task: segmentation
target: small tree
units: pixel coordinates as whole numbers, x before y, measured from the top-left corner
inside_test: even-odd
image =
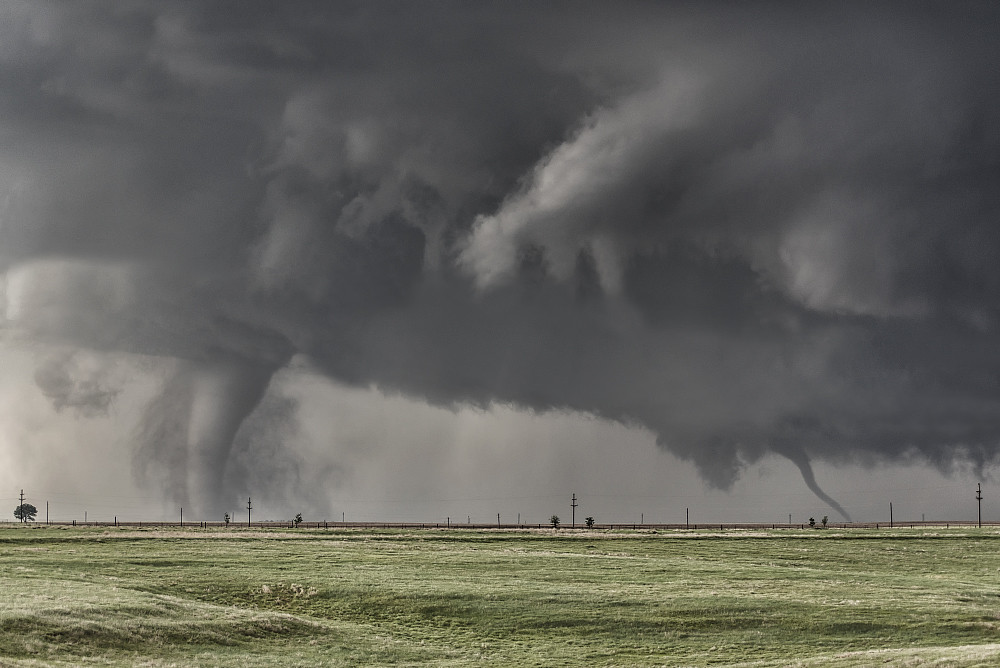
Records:
[[[301,513],[297,513],[294,519],[294,523],[297,528],[300,525],[303,520],[302,515]]]
[[[224,521],[227,528],[230,524],[231,518],[230,514],[227,511],[224,515]]]
[[[18,506],[14,509],[14,517],[22,522],[29,522],[35,520],[37,513],[36,507],[31,504],[25,503]]]
[[[825,527],[827,526],[828,520],[828,516],[823,516],[821,520],[822,526]]]
[[[815,527],[816,522],[814,518],[810,517],[809,520],[809,526],[811,527]]]
[[[595,519],[591,516],[587,516],[589,517],[585,518],[585,523],[588,528],[591,529],[593,528],[595,523]]]
[[[550,523],[554,529],[558,529],[558,528],[560,524],[560,518],[556,515],[552,515],[550,518]]]

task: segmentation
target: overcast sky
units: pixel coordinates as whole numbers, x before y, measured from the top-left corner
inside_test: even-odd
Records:
[[[891,501],[907,519],[971,519],[976,482],[983,481],[988,514],[1000,441],[1000,49],[995,37],[1000,11],[995,3],[185,3],[8,3],[0,8],[0,501],[12,508],[21,487],[36,506],[52,501],[55,518],[170,517],[217,519],[255,499],[256,516],[432,521],[568,515],[571,493],[598,521],[684,521],[686,507],[704,521],[805,521],[809,516],[882,521]]]

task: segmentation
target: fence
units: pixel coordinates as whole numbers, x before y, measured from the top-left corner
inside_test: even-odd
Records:
[[[52,526],[146,528],[225,529],[231,530],[248,529],[278,529],[285,528],[323,530],[339,529],[428,530],[441,529],[464,530],[525,530],[554,529],[550,523],[522,523],[518,524],[478,523],[351,522],[340,521],[302,522],[297,525],[292,520],[274,521],[257,521],[252,523],[191,521],[114,521],[68,521],[32,522],[2,521],[0,525],[7,528]],[[701,523],[697,524],[629,523],[610,523],[594,524],[593,531],[727,531],[828,529],[948,528],[977,527],[978,521],[925,521],[897,522],[867,522],[829,523],[824,527],[818,523],[815,528],[803,523]],[[557,531],[583,531],[589,529],[583,524],[571,525],[561,524]],[[983,527],[1000,527],[1000,522],[982,522]]]

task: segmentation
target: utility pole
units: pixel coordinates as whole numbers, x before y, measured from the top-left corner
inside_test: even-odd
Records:
[[[573,493],[572,498],[571,505],[572,511],[572,515],[571,519],[572,527],[575,528],[575,510],[578,505],[575,493]]]
[[[180,511],[180,527],[183,527],[183,509],[181,506]]]
[[[689,527],[689,508],[686,508],[686,529],[690,528]]]
[[[247,509],[248,511],[248,528],[250,528],[251,524],[251,512],[252,508],[251,497],[248,497]]]
[[[981,502],[982,500],[981,483],[977,483],[977,490],[976,497],[978,504],[978,525],[980,529],[982,525],[981,514]]]
[[[891,501],[889,505],[890,515],[890,528],[894,527],[893,526],[893,508],[892,503]]]
[[[49,522],[49,501],[46,501],[46,523],[48,526]]]
[[[20,495],[20,501],[19,510],[21,514],[21,522],[24,523],[25,519],[23,510],[24,504],[24,492],[21,488]]]

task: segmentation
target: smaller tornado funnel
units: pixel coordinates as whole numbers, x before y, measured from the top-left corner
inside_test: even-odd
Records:
[[[852,521],[849,515],[840,504],[821,489],[816,481],[808,456],[803,449],[792,446],[783,446],[774,450],[792,461],[799,469],[806,484],[813,493],[841,515],[847,521]]]

